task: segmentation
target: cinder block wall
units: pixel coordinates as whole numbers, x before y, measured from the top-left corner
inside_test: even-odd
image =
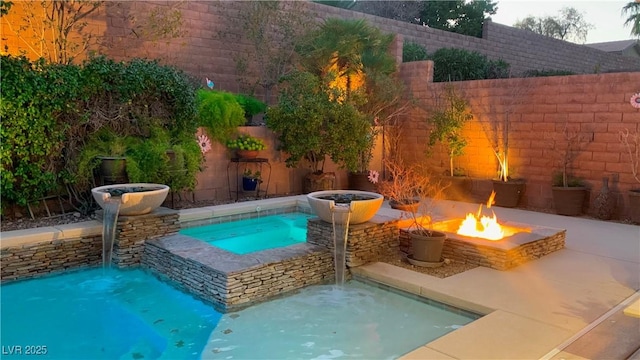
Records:
[[[88,23],[85,32],[93,34],[92,48],[117,60],[124,60],[136,57],[159,59],[166,63],[173,64],[200,79],[207,77],[215,81],[217,89],[239,92],[234,59],[240,54],[245,53],[252,45],[234,40],[236,33],[242,31],[241,15],[250,2],[244,1],[189,1],[183,2],[161,1],[132,1],[128,2],[108,2],[97,12],[86,19]],[[519,74],[528,69],[560,69],[583,73],[618,71],[640,71],[640,60],[609,53],[584,46],[554,39],[488,21],[484,25],[482,38],[472,37],[314,3],[304,2],[311,18],[320,21],[332,17],[351,19],[363,18],[383,31],[401,35],[407,41],[416,42],[424,46],[431,52],[443,47],[463,48],[480,52],[492,59],[503,59],[511,64],[513,74]],[[168,40],[144,33],[142,27],[148,20],[148,15],[158,8],[163,9],[157,13],[165,13],[179,8],[184,25],[181,30],[181,36]],[[0,20],[2,37],[0,47],[15,55],[22,50],[33,56],[25,42],[16,34],[20,20],[24,15],[24,3],[16,2],[8,14]],[[26,32],[20,36],[28,42],[35,43]]]
[[[573,163],[573,174],[586,180],[591,190],[591,201],[600,192],[603,177],[609,177],[609,186],[616,194],[618,202],[618,217],[628,217],[627,190],[640,187],[633,177],[629,157],[619,140],[619,131],[640,131],[640,112],[629,104],[631,96],[640,91],[640,72],[534,78],[469,81],[452,83],[458,94],[468,101],[474,118],[465,125],[463,133],[468,142],[464,155],[456,159],[456,166],[464,168],[469,176],[481,179],[495,179],[499,166],[493,151],[493,138],[497,135],[492,124],[503,123],[509,116],[509,162],[512,176],[526,179],[527,183],[524,205],[552,210],[551,183],[553,173],[560,170],[561,155],[564,144],[563,129],[567,126],[570,131],[579,133],[584,139]],[[448,170],[448,158],[444,147],[435,146],[430,156],[426,154],[429,132],[427,117],[448,83],[429,83],[431,62],[403,63],[401,74],[421,106],[404,120],[404,139],[400,150],[405,158],[415,161],[427,162],[438,174]],[[486,191],[491,191],[491,185],[483,187]],[[479,196],[488,196],[488,192]]]

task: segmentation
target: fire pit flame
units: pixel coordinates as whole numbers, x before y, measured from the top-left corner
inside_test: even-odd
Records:
[[[501,240],[505,235],[504,229],[502,227],[498,222],[495,214],[492,210],[493,217],[486,216],[482,216],[482,210],[483,204],[481,204],[476,215],[468,213],[465,219],[460,226],[456,234],[472,237],[476,237],[491,240]],[[494,202],[495,193],[493,190],[487,202],[487,209],[489,209]]]

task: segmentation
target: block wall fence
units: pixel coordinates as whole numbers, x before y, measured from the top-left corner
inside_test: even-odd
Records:
[[[397,34],[392,52],[399,58],[403,41],[419,42],[432,52],[441,47],[455,47],[478,51],[493,59],[503,59],[511,64],[514,75],[529,69],[562,69],[582,73],[621,71],[627,72],[542,78],[489,80],[456,82],[455,86],[470,103],[474,118],[464,129],[469,143],[458,165],[466,169],[473,178],[490,179],[496,175],[497,165],[485,124],[510,114],[510,158],[513,175],[527,179],[526,205],[548,209],[552,207],[550,184],[561,133],[565,123],[589,137],[589,141],[575,161],[576,175],[585,178],[592,188],[591,198],[598,193],[602,176],[610,176],[610,183],[618,196],[619,216],[627,216],[625,191],[640,184],[634,183],[628,158],[618,140],[618,131],[625,129],[640,131],[640,113],[629,105],[631,95],[640,91],[640,61],[541,36],[522,30],[489,22],[484,23],[483,38],[471,37],[309,2],[304,3],[316,21],[331,17],[363,18],[382,30]],[[109,2],[88,20],[88,28],[99,42],[93,49],[117,60],[125,60],[137,57],[151,58],[176,66],[198,79],[211,78],[216,84],[216,89],[239,92],[234,58],[250,49],[250,45],[242,42],[231,42],[220,36],[221,32],[241,32],[240,15],[249,2],[237,1],[134,1],[129,2]],[[433,70],[431,62],[402,63],[400,75],[423,108],[404,119],[406,135],[401,149],[407,157],[427,162],[438,171],[444,170],[447,160],[442,149],[437,148],[429,159],[424,154],[429,128],[423,121],[447,84],[431,82]],[[234,187],[234,169],[228,167],[229,155],[221,144],[213,144],[213,149],[208,153],[194,193],[187,195],[191,200],[229,199],[229,184]],[[302,191],[302,178],[309,170],[305,168],[289,169],[284,166],[285,154],[276,150],[277,144],[272,133],[264,127],[246,127],[239,130],[265,139],[270,148],[260,155],[270,159],[272,174],[268,190],[269,194],[296,194]],[[169,40],[144,40],[134,30],[154,8],[173,8],[179,5],[184,23],[183,36]],[[23,2],[15,2],[9,14],[1,18],[1,48],[15,55],[26,48],[14,32],[23,7]],[[336,172],[338,189],[347,187],[347,173],[328,162],[324,170]],[[490,185],[477,189],[480,198],[490,191]]]
[[[537,208],[552,209],[551,183],[553,174],[560,170],[561,155],[566,143],[563,133],[565,126],[570,132],[583,137],[570,171],[576,176],[585,179],[591,191],[591,201],[600,192],[603,177],[609,177],[609,187],[617,194],[618,217],[628,217],[627,191],[640,185],[633,177],[629,156],[619,140],[619,133],[623,131],[640,132],[640,111],[629,104],[632,95],[640,92],[640,72],[534,78],[521,78],[440,83],[424,81],[432,76],[432,62],[426,61],[402,64],[401,76],[420,106],[405,119],[403,126],[404,141],[400,149],[404,158],[428,163],[435,173],[443,173],[448,169],[449,161],[445,149],[437,146],[430,155],[426,155],[429,132],[429,127],[425,120],[446,87],[451,84],[460,96],[467,100],[474,118],[464,126],[463,133],[468,142],[464,154],[455,160],[455,166],[464,169],[470,177],[485,179],[496,178],[499,167],[493,151],[495,138],[501,136],[504,122],[509,119],[509,167],[514,178],[523,178],[527,181],[524,205]],[[492,186],[488,181],[477,195],[481,198],[487,198]]]
[[[95,44],[93,49],[119,60],[141,57],[159,59],[166,63],[173,64],[200,79],[207,77],[214,80],[218,89],[239,92],[234,59],[240,54],[246,53],[250,45],[242,41],[237,41],[237,33],[243,30],[240,16],[250,1],[133,1],[128,2],[110,2],[88,18],[86,31],[94,34]],[[332,17],[351,19],[364,19],[383,31],[400,35],[406,40],[422,44],[430,53],[442,47],[462,48],[480,52],[492,59],[502,59],[510,63],[512,73],[517,75],[527,70],[556,69],[585,73],[620,71],[640,71],[640,60],[542,36],[531,32],[487,21],[483,28],[483,38],[472,37],[310,2],[303,2],[311,18],[320,21]],[[179,8],[183,21],[182,36],[171,39],[144,40],[140,26],[146,23],[149,15],[156,7],[164,10],[159,13]],[[15,2],[8,15],[2,17],[0,49],[16,54],[23,50],[29,54],[29,50],[17,36],[15,31],[23,14],[24,2]]]

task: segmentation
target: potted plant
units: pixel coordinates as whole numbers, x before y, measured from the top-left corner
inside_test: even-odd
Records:
[[[206,129],[206,131],[211,138],[223,144],[232,137],[236,131],[237,127],[245,124],[245,111],[238,102],[236,95],[228,92],[203,89],[198,89],[196,94],[198,113],[198,124]]]
[[[256,124],[253,120],[254,116],[265,112],[267,107],[265,103],[251,96],[243,94],[236,94],[236,99],[238,103],[244,111],[245,121],[245,126],[252,126]]]
[[[240,134],[234,139],[230,139],[226,141],[226,147],[231,150],[235,150],[237,157],[242,158],[255,158],[259,155],[259,151],[266,149],[266,146],[263,140],[252,136],[248,134]]]
[[[447,187],[446,197],[455,200],[462,200],[466,198],[471,189],[472,184],[470,179],[466,178],[466,174],[463,169],[459,168],[454,165],[454,159],[464,154],[464,148],[468,144],[462,133],[463,126],[474,117],[467,109],[467,102],[457,94],[455,89],[452,85],[448,85],[445,89],[444,98],[445,103],[428,118],[428,122],[433,126],[429,135],[429,146],[434,146],[438,141],[446,147],[449,158],[449,169],[447,173],[446,181],[451,185]]]
[[[126,169],[127,163],[127,152],[129,144],[132,142],[129,138],[118,136],[110,128],[104,128],[90,136],[87,142],[80,151],[76,164],[76,183],[82,187],[91,186],[96,175],[99,183],[103,185],[107,184],[124,183],[128,183],[128,178]]]
[[[583,181],[575,176],[571,173],[573,162],[575,158],[584,145],[584,135],[577,132],[571,131],[566,124],[562,132],[563,137],[560,141],[556,141],[556,148],[558,155],[560,171],[555,174],[552,183],[552,193],[556,214],[573,216],[580,215],[587,195],[588,190]]]
[[[406,231],[411,240],[412,254],[407,257],[408,262],[418,266],[437,266],[441,265],[442,250],[446,239],[445,233],[431,229],[432,218],[430,214],[435,200],[439,199],[443,190],[439,182],[434,182],[424,169],[414,166],[406,166],[401,160],[385,161],[385,166],[390,176],[390,180],[382,181],[378,184],[378,192],[389,199],[390,206],[403,211],[409,216],[409,225]]]
[[[332,99],[341,104],[354,106],[368,124],[366,136],[360,137],[355,168],[348,168],[349,188],[370,191],[375,190],[368,178],[370,171],[374,170],[370,166],[379,131],[389,118],[398,115],[405,102],[403,96],[404,92],[400,82],[394,75],[397,69],[395,58],[388,52],[393,39],[393,34],[384,33],[364,20],[329,18],[302,40],[298,47],[298,52],[302,67],[307,71],[327,82]]]
[[[640,132],[631,132],[627,129],[619,132],[619,139],[625,150],[631,167],[631,172],[635,180],[640,184]],[[628,193],[629,205],[629,210],[631,221],[635,223],[640,223],[640,189],[630,189]],[[640,99],[640,95],[636,95],[631,100]]]
[[[267,126],[276,133],[281,150],[287,153],[288,157],[285,161],[287,167],[294,167],[303,161],[310,165],[311,171],[305,178],[303,193],[334,189],[335,173],[324,173],[324,164],[327,157],[340,167],[354,171],[357,167],[358,156],[367,149],[368,144],[366,140],[370,130],[370,125],[366,118],[350,103],[342,103],[338,101],[338,93],[329,87],[327,80],[308,72],[296,72],[283,79],[278,104],[267,109]]]
[[[258,186],[262,181],[261,173],[259,170],[253,171],[250,169],[245,169],[242,175],[242,182],[244,191],[256,191]]]

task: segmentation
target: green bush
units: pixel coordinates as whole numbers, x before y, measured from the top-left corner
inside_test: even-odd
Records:
[[[235,133],[237,127],[245,124],[245,112],[238,102],[235,94],[222,91],[216,91],[201,89],[197,91],[199,124],[204,127],[212,138],[223,144]]]
[[[253,97],[248,95],[242,94],[236,94],[236,99],[238,103],[243,109],[246,117],[250,117],[257,114],[262,113],[266,111],[267,106],[264,102],[260,101]]]
[[[539,77],[556,76],[575,75],[575,73],[567,70],[528,70],[523,73],[523,77]]]
[[[28,201],[36,200],[57,189],[62,182],[74,186],[76,200],[86,202],[77,206],[88,209],[91,196],[87,194],[94,181],[92,169],[96,166],[97,146],[91,142],[100,137],[99,132],[112,133],[115,140],[127,140],[121,146],[121,152],[131,151],[132,142],[143,143],[157,141],[152,148],[177,149],[184,158],[184,165],[188,170],[179,184],[195,184],[196,168],[199,168],[202,158],[195,136],[198,124],[194,83],[184,73],[172,67],[160,65],[154,61],[135,59],[129,62],[115,62],[104,57],[93,57],[80,65],[46,64],[43,59],[33,63],[23,57],[2,56],[2,71],[0,112],[3,122],[0,132],[1,151],[0,155],[3,204],[25,205]],[[153,167],[140,165],[141,172],[149,180],[158,175]],[[158,140],[158,128],[166,132],[164,143]],[[110,152],[118,141],[109,141]],[[159,160],[149,157],[149,163]],[[132,178],[137,178],[132,168]],[[169,158],[165,154],[161,159]]]
[[[504,78],[509,76],[509,64],[502,60],[488,60],[486,56],[474,51],[452,48],[441,48],[432,54],[431,58],[434,62],[434,82],[457,81],[474,80],[496,78]]]
[[[62,164],[65,147],[66,132],[69,124],[65,121],[81,111],[78,103],[87,96],[83,91],[82,80],[78,67],[53,64],[46,64],[42,61],[32,63],[24,57],[2,56],[0,111],[2,122],[0,129],[0,161],[2,206],[13,203],[25,205],[30,201],[41,198],[56,188],[61,180],[67,177]]]
[[[403,55],[402,62],[409,62],[426,60],[428,59],[428,55],[427,51],[425,47],[419,44],[412,42],[404,42],[403,47]]]

